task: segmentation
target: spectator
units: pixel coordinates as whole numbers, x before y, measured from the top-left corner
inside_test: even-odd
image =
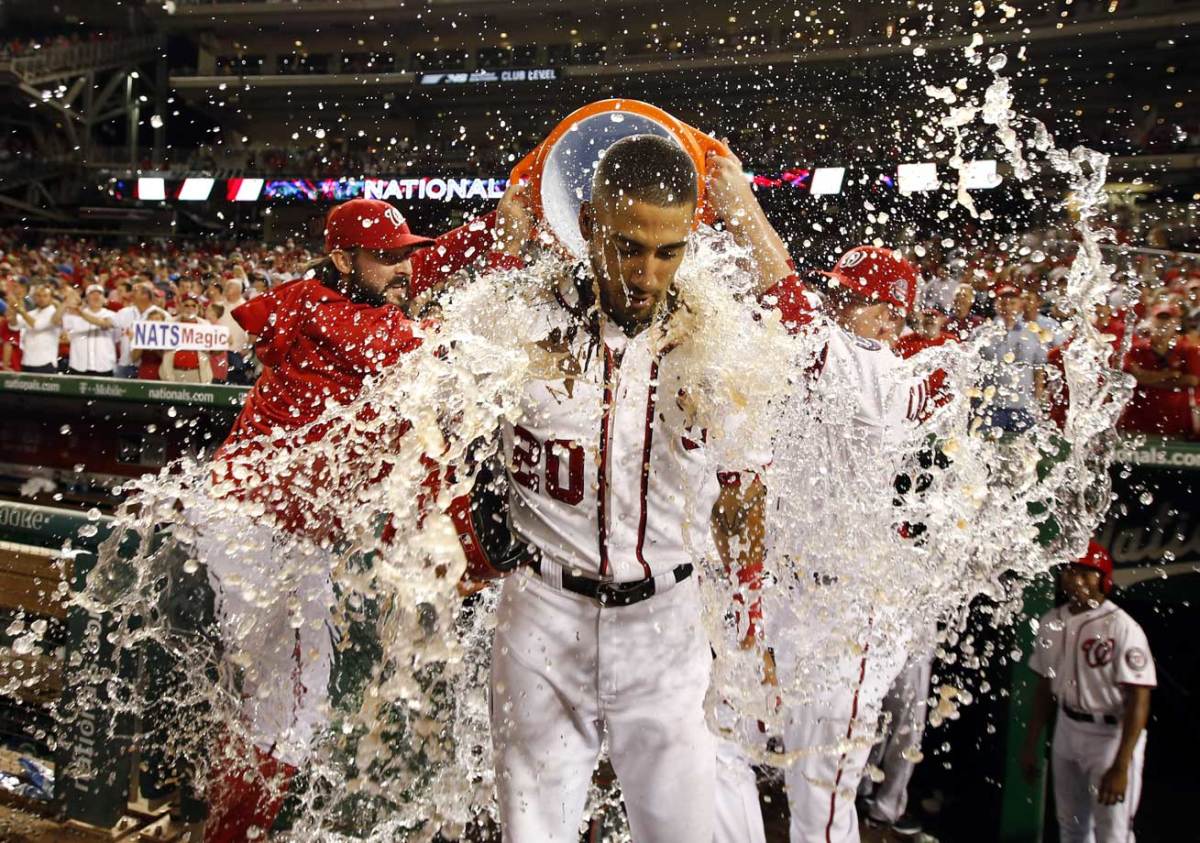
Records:
[[[15,294],[9,300],[10,312],[15,312],[16,320],[20,333],[20,343],[22,371],[27,373],[54,374],[58,372],[59,350],[59,341],[61,330],[62,304],[55,305],[52,288],[42,283],[33,292],[33,309],[27,309],[23,298]]]
[[[133,283],[127,280],[121,280],[116,282],[113,288],[112,293],[107,302],[106,307],[115,312],[119,312],[131,304],[133,297],[132,293]]]
[[[210,360],[212,367],[214,383],[227,383],[229,374],[229,352],[226,350],[210,352]],[[205,318],[213,325],[224,325],[223,319],[227,311],[226,307],[219,303],[210,303],[205,312]]]
[[[1038,334],[1043,344],[1052,348],[1058,346],[1065,338],[1065,330],[1061,322],[1049,315],[1042,312],[1044,301],[1043,297],[1037,289],[1031,287],[1022,291],[1023,307],[1023,320],[1027,326],[1035,327]]]
[[[164,351],[160,372],[160,378],[165,381],[195,383],[211,383],[213,379],[212,366],[208,352],[192,350]],[[188,298],[179,303],[178,321],[182,323],[195,323],[199,321],[200,304],[197,298]]]
[[[0,371],[7,372],[21,372],[20,330],[16,321],[17,315],[14,307],[10,305],[7,309],[4,318],[0,320]]]
[[[218,324],[230,330],[230,342],[228,357],[229,382],[241,385],[248,384],[245,356],[250,349],[248,335],[233,316],[233,311],[246,302],[243,296],[243,281],[235,277],[225,281],[223,288],[223,296],[224,312]]]
[[[975,291],[971,284],[963,282],[959,284],[953,296],[952,305],[946,329],[954,333],[961,339],[965,340],[970,336],[982,321],[973,311],[975,300]]]
[[[118,332],[118,346],[119,350],[116,377],[130,379],[138,376],[138,366],[132,359],[131,352],[134,324],[144,318],[143,314],[153,306],[153,286],[145,282],[140,282],[132,287],[129,298],[129,304],[116,313],[113,320]]]
[[[1138,383],[1121,419],[1121,427],[1139,432],[1196,439],[1200,437],[1200,429],[1195,418],[1198,398],[1197,387],[1200,383],[1200,348],[1192,343],[1182,334],[1181,311],[1177,305],[1163,302],[1153,306],[1146,321],[1145,333],[1134,336],[1124,367]]]
[[[97,284],[87,287],[83,304],[79,302],[78,292],[73,288],[69,290],[61,316],[62,329],[69,336],[69,373],[75,375],[100,376],[113,376],[117,361],[114,324],[115,315],[105,308],[105,289]]]
[[[163,354],[160,350],[149,349],[131,349],[131,359],[138,367],[137,378],[145,380],[159,380]],[[160,322],[167,321],[168,315],[166,311],[160,308],[151,306],[141,315],[145,321]]]
[[[981,355],[992,364],[985,378],[985,391],[993,391],[985,407],[986,422],[994,429],[1005,432],[1022,432],[1035,424],[1034,412],[1042,400],[1045,389],[1045,365],[1047,361],[1047,349],[1023,319],[1024,301],[1021,293],[1015,286],[1004,284],[995,290],[996,320],[1002,329],[1002,334],[981,348]]]
[[[949,315],[937,305],[927,303],[922,309],[914,313],[914,330],[901,336],[893,345],[893,350],[902,357],[907,358],[927,348],[943,345],[948,342],[959,340],[958,334],[947,329]]]

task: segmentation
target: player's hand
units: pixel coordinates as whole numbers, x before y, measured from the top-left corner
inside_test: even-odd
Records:
[[[465,598],[482,591],[489,586],[489,582],[473,579],[464,574],[457,584],[457,590],[460,597]]]
[[[1020,764],[1023,775],[1027,783],[1032,784],[1038,779],[1040,772],[1040,767],[1038,753],[1034,747],[1026,746],[1021,753]]]
[[[733,153],[725,154],[709,151],[706,161],[706,199],[714,214],[731,226],[735,226],[758,205],[749,183],[744,174],[740,160]]]
[[[509,185],[497,206],[494,248],[498,251],[514,256],[519,254],[532,235],[534,224],[534,218],[530,202],[528,182],[519,181]]]
[[[1116,761],[1101,778],[1098,795],[1100,805],[1111,806],[1124,802],[1128,783],[1128,767]]]

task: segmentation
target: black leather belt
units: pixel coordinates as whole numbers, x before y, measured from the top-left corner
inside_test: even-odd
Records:
[[[1118,718],[1112,715],[1094,715],[1073,709],[1063,704],[1062,709],[1063,713],[1070,719],[1080,722],[1097,723],[1102,723],[1110,725],[1118,725],[1120,721]]]
[[[626,606],[638,603],[651,597],[657,592],[654,578],[647,578],[628,582],[616,583],[573,574],[565,569],[562,572],[562,588],[578,595],[597,600],[602,606]],[[682,582],[693,574],[693,564],[687,563],[675,567],[672,572],[676,583]],[[534,571],[541,575],[540,559],[529,563]]]

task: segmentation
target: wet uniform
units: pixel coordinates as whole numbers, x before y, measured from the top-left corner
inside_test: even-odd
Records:
[[[622,790],[633,838],[641,843],[712,840],[716,742],[705,723],[703,705],[713,657],[701,621],[701,606],[689,535],[707,535],[721,481],[704,460],[704,433],[689,430],[673,386],[676,367],[670,348],[658,348],[661,328],[653,325],[632,338],[602,317],[591,321],[579,306],[578,286],[567,285],[548,317],[562,332],[574,365],[572,373],[527,385],[522,420],[503,429],[513,529],[541,553],[537,569],[525,568],[503,583],[493,650],[491,715],[501,822],[509,843],[575,843],[592,775],[605,737]],[[606,602],[571,591],[570,583],[579,577],[634,588],[642,599],[623,606],[621,595]]]
[[[882,607],[863,607],[863,617],[846,621],[861,625],[857,629],[831,628],[821,612],[826,603],[821,591],[840,585],[809,578],[770,590],[764,600],[766,643],[774,647],[779,680],[787,686],[802,681],[803,656],[791,642],[802,639],[804,649],[843,654],[811,701],[787,711],[784,744],[789,753],[816,747],[847,746],[841,754],[818,751],[803,753],[784,773],[791,813],[790,840],[819,842],[858,841],[855,795],[866,764],[882,702],[906,660],[911,640],[895,640],[892,624],[882,623]],[[854,336],[833,324],[827,326],[827,342],[813,377],[813,399],[819,401],[822,392],[841,397],[856,396],[849,427],[822,426],[830,438],[829,453],[850,460],[862,473],[889,438],[889,431],[918,425],[939,399],[940,378],[903,376],[901,359],[879,343]],[[896,472],[880,458],[876,471],[860,480],[889,490]],[[835,563],[839,573],[854,565],[852,553]],[[823,503],[814,499],[811,506],[818,509]]]

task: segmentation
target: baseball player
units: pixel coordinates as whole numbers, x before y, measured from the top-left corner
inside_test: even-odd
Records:
[[[772,645],[780,681],[792,686],[805,682],[797,641],[804,641],[804,648],[844,654],[813,699],[786,712],[784,742],[787,750],[801,755],[785,773],[791,816],[791,843],[858,841],[855,795],[867,761],[883,698],[905,662],[911,637],[899,640],[880,633],[879,607],[860,606],[862,617],[841,619],[849,628],[832,628],[820,610],[840,580],[854,577],[855,561],[849,552],[844,558],[822,560],[823,570],[806,570],[763,595],[767,645]],[[875,465],[882,488],[889,488],[896,473],[883,449],[892,432],[918,424],[945,398],[940,388],[944,373],[916,377],[903,375],[901,359],[888,348],[903,327],[905,315],[912,307],[918,280],[915,266],[885,247],[859,246],[845,253],[826,276],[829,282],[825,305],[829,318],[812,318],[799,291],[781,290],[778,303],[786,324],[796,330],[821,332],[826,342],[811,375],[809,399],[852,414],[849,422],[823,426],[831,458],[852,460],[865,483],[864,466]],[[814,484],[812,507],[822,507],[820,482]],[[840,753],[804,750],[842,745]],[[854,396],[852,408],[845,408],[845,396]]]
[[[883,779],[877,784],[868,776],[863,776],[859,791],[866,803],[868,825],[888,828],[902,836],[913,836],[921,831],[921,822],[908,812],[908,786],[918,761],[913,758],[921,746],[927,714],[933,659],[932,646],[920,646],[913,650],[882,702],[882,713],[886,731],[883,737],[871,750],[868,763],[882,771]],[[926,298],[925,304],[915,316],[916,330],[902,335],[891,344],[892,351],[906,359],[928,348],[959,341],[958,335],[946,329],[947,313]],[[897,479],[897,492],[908,491],[913,485],[911,479],[906,475]],[[939,453],[929,453],[931,466],[944,456]],[[925,642],[932,644],[936,630],[929,628]],[[917,531],[909,528],[910,535],[917,535]]]
[[[333,596],[328,555],[319,544],[336,536],[336,523],[315,513],[304,493],[322,484],[322,465],[307,466],[304,477],[270,477],[262,466],[264,441],[288,448],[301,428],[304,443],[331,436],[328,425],[312,426],[329,402],[345,405],[356,399],[365,378],[397,364],[423,341],[422,327],[406,311],[415,293],[462,267],[494,245],[491,225],[468,225],[433,240],[413,234],[398,209],[383,201],[355,199],[335,207],[326,218],[325,255],[305,277],[281,285],[236,307],[232,315],[254,340],[255,350],[264,367],[228,437],[214,457],[212,496],[231,504],[228,524],[209,516],[197,528],[196,544],[217,596],[217,615],[228,658],[242,670],[243,714],[253,746],[244,766],[231,768],[210,786],[211,819],[205,831],[208,843],[243,841],[250,828],[268,830],[281,806],[288,780],[308,756],[311,740],[327,721],[326,696],[333,650],[328,623]],[[496,224],[502,230],[506,212],[522,188],[513,188],[501,203]],[[342,460],[353,459],[353,444],[340,441]],[[279,530],[315,541],[280,540]]]
[[[692,160],[671,140],[641,134],[618,141],[602,157],[579,221],[589,259],[562,282],[545,316],[564,363],[561,378],[533,381],[526,389],[522,418],[502,429],[512,528],[532,549],[534,560],[505,581],[499,601],[491,677],[491,714],[500,815],[505,840],[511,843],[576,843],[592,773],[605,741],[622,790],[633,838],[644,843],[713,839],[716,743],[703,718],[712,657],[702,623],[695,569],[685,537],[689,512],[714,513],[709,527],[719,548],[735,542],[743,549],[729,564],[745,565],[761,547],[761,485],[738,474],[710,475],[703,457],[704,430],[681,436],[688,426],[674,346],[663,341],[680,302],[673,281],[692,233],[699,183]],[[777,257],[779,246],[749,221],[734,233]],[[724,220],[736,215],[722,200],[735,192],[721,189],[710,198]]]
[[[1067,843],[1134,843],[1133,823],[1140,796],[1151,690],[1156,684],[1156,670],[1145,633],[1133,619],[1106,597],[1112,586],[1112,559],[1103,547],[1092,541],[1085,555],[1062,570],[1059,583],[1067,602],[1044,615],[1039,622],[1037,639],[1028,664],[1040,676],[1021,761],[1029,779],[1035,781],[1042,733],[1056,704],[1058,709],[1051,751],[1055,804],[1061,840]]]
[[[865,797],[868,826],[889,828],[901,836],[912,837],[922,830],[922,822],[907,812],[909,784],[919,758],[913,754],[920,751],[927,716],[933,657],[929,647],[920,647],[913,650],[882,701],[881,710],[887,731],[870,751],[868,763],[878,768],[884,776],[879,783],[873,783],[869,777],[863,777],[858,793]]]

